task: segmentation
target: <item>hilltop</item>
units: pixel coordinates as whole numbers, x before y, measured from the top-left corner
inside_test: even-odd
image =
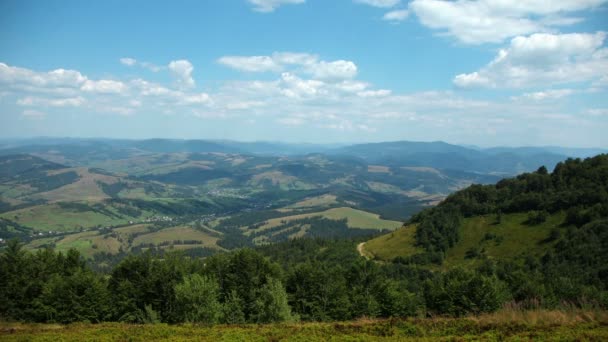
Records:
[[[608,283],[608,258],[608,159],[608,155],[599,155],[585,160],[571,159],[558,163],[551,174],[542,166],[536,172],[522,174],[514,178],[504,179],[494,185],[474,185],[451,194],[437,206],[415,215],[402,227],[394,232],[374,238],[363,245],[363,252],[369,257],[388,262],[423,265],[432,269],[449,269],[457,266],[471,268],[480,267],[490,262],[523,262],[529,265],[542,265],[543,271],[579,277],[578,281],[603,287]]]

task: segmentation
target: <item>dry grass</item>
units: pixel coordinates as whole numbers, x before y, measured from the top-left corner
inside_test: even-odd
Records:
[[[436,318],[376,319],[364,317],[353,321],[322,323],[317,322],[299,323],[283,323],[260,325],[255,324],[206,326],[189,324],[177,325],[158,324],[150,325],[137,325],[118,323],[88,324],[81,323],[69,325],[45,324],[0,323],[0,340],[15,341],[180,341],[188,340],[201,341],[412,341],[543,341],[547,340],[572,341],[604,341],[608,339],[608,321],[606,312],[598,310],[522,310],[516,307],[507,307],[497,313],[463,318]]]

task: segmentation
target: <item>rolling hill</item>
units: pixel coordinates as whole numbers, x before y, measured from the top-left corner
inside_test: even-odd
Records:
[[[551,174],[542,166],[537,171],[502,180],[495,185],[475,185],[451,194],[437,206],[417,214],[398,230],[369,240],[361,246],[363,255],[380,261],[421,265],[435,269],[449,269],[457,267],[477,268],[489,262],[499,263],[520,262],[525,264],[541,262],[544,267],[565,274],[574,273],[584,281],[604,287],[608,280],[608,196],[608,155],[600,155],[586,160],[571,159],[558,163]]]

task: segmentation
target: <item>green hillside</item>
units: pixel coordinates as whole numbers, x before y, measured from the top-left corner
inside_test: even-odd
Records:
[[[359,247],[361,254],[381,261],[412,265],[423,265],[432,269],[451,269],[455,267],[476,268],[491,265],[532,270],[542,264],[544,277],[556,274],[572,276],[576,283],[604,287],[608,281],[608,186],[608,155],[601,155],[584,160],[571,159],[558,163],[551,174],[543,166],[535,172],[523,174],[515,178],[505,179],[494,185],[474,185],[452,194],[436,207],[422,211],[411,219],[406,226],[394,232],[370,240]]]
[[[496,215],[487,215],[465,218],[462,222],[460,229],[460,241],[446,252],[442,267],[447,269],[456,266],[476,267],[486,259],[501,260],[516,259],[528,254],[540,256],[553,248],[556,241],[552,238],[552,234],[564,234],[567,230],[562,226],[565,216],[564,212],[549,215],[546,221],[536,225],[527,224],[528,215],[523,213],[503,214],[499,223],[496,219]],[[392,233],[380,236],[365,243],[363,249],[372,258],[384,261],[391,261],[398,257],[407,259],[423,252],[424,249],[416,245],[416,225],[409,225],[399,229]]]

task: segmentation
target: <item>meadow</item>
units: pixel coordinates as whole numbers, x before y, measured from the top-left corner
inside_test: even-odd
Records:
[[[120,323],[110,323],[96,324],[80,323],[68,325],[42,324],[0,323],[0,340],[7,341],[178,341],[188,340],[209,341],[407,341],[545,341],[600,341],[608,339],[608,313],[604,311],[572,309],[556,310],[534,310],[526,311],[511,307],[503,309],[495,313],[459,318],[362,319],[344,322],[327,322],[225,325],[208,326],[204,325],[182,324],[178,325],[158,324],[139,325]]]
[[[533,255],[541,255],[552,247],[553,243],[548,240],[553,230],[564,231],[562,224],[565,216],[564,212],[549,215],[546,221],[535,225],[526,224],[528,217],[526,213],[514,213],[512,214],[503,214],[498,223],[496,215],[490,215],[478,216],[464,219],[460,228],[460,239],[455,246],[447,251],[441,268],[446,269],[456,266],[475,267],[481,262],[479,256],[497,260],[513,259],[526,253],[533,253]],[[416,224],[411,224],[388,234],[379,236],[365,243],[362,248],[365,255],[379,260],[390,261],[396,257],[409,257],[425,250],[415,245]]]

